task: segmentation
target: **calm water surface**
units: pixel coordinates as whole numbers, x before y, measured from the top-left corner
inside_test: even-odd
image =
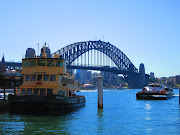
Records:
[[[77,109],[67,114],[55,114],[53,113],[40,115],[24,114],[13,114],[9,112],[4,113],[0,112],[0,134],[47,134],[82,135],[89,134],[93,135],[98,134],[116,134],[143,135],[147,134],[154,135],[180,135],[180,117],[179,94],[179,90],[177,89],[174,90],[175,94],[174,98],[167,100],[156,101],[150,100],[149,101],[143,100],[136,100],[135,93],[140,90],[115,90],[104,90],[104,109],[98,110],[97,107],[97,91],[83,91],[76,94],[81,94],[86,96],[87,101],[85,106]]]

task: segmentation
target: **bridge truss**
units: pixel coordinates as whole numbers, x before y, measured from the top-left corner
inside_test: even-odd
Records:
[[[93,50],[96,50],[104,54],[114,62],[114,63],[117,67],[120,72],[121,70],[121,73],[125,72],[138,73],[138,71],[137,69],[129,59],[123,52],[113,45],[108,42],[104,42],[100,40],[98,41],[93,41],[79,42],[71,44],[53,53],[54,54],[58,54],[60,58],[61,57],[64,58],[67,62],[67,66],[73,66],[72,63],[82,55],[86,53],[88,53],[88,58],[85,58],[86,64],[87,65],[90,67],[89,64],[89,52]],[[98,57],[97,61],[101,62]]]

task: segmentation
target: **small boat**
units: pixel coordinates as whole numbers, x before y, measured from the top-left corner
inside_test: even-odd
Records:
[[[142,91],[138,91],[136,94],[136,99],[143,100],[143,99],[148,100],[165,100],[173,97],[174,96],[174,92],[173,92],[172,88],[170,88],[162,84],[161,84],[154,83],[150,84],[142,89]]]
[[[41,57],[27,58],[23,59],[22,62],[22,73],[24,76],[23,80],[23,84],[19,87],[19,93],[16,89],[16,91],[14,95],[10,94],[8,96],[8,101],[11,107],[16,109],[17,107],[22,108],[26,108],[24,107],[30,108],[33,110],[43,107],[43,108],[52,109],[71,109],[75,107],[79,107],[86,104],[85,103],[86,101],[84,96],[78,95],[76,95],[75,91],[78,90],[78,86],[76,82],[74,80],[75,76],[70,76],[67,72],[66,65],[66,61],[60,57],[56,54],[52,57],[47,57],[47,53],[46,53],[49,48],[45,45],[41,50]]]
[[[90,84],[85,84],[78,89],[83,90],[95,90],[96,88],[94,85]]]

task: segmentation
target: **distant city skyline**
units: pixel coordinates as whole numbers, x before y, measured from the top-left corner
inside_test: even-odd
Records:
[[[86,1],[81,0],[77,1],[69,0],[65,1],[57,0],[50,1],[38,0],[26,1],[21,0],[17,1],[0,1],[0,15],[1,19],[0,24],[0,40],[1,42],[0,57],[5,56],[5,61],[20,61],[25,55],[27,48],[34,48],[38,55],[38,42],[40,49],[45,42],[49,45],[52,53],[68,45],[76,42],[94,40],[101,40],[110,43],[118,48],[129,58],[136,68],[139,68],[140,63],[144,63],[146,75],[153,71],[155,77],[166,77],[178,75],[180,74],[180,69],[179,71],[180,64],[179,60],[180,56],[179,49],[180,51],[180,19],[179,15],[180,11],[180,0],[153,0],[149,1],[139,0],[128,0],[126,1],[122,0],[108,1],[104,0],[94,1],[96,0]]]

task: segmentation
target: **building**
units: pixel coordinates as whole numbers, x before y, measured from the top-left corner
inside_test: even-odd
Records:
[[[180,84],[180,76],[176,75],[175,78],[175,82],[176,84]]]
[[[117,86],[115,85],[119,86],[122,82],[122,78],[117,75],[119,74],[111,72],[107,72],[101,71],[101,75],[103,76],[103,80],[105,85],[112,85]],[[117,69],[117,67],[113,67],[111,68]],[[105,67],[110,68],[109,66],[105,66]]]
[[[75,80],[81,81],[80,80],[81,70],[77,69],[76,70],[75,78],[76,76]]]
[[[154,76],[154,73],[152,71],[150,74],[150,78],[152,79],[156,78]]]
[[[82,83],[86,83],[91,80],[92,76],[92,75],[91,71],[85,70],[81,70],[77,69],[76,72],[76,76],[75,74],[76,80],[77,80]]]

